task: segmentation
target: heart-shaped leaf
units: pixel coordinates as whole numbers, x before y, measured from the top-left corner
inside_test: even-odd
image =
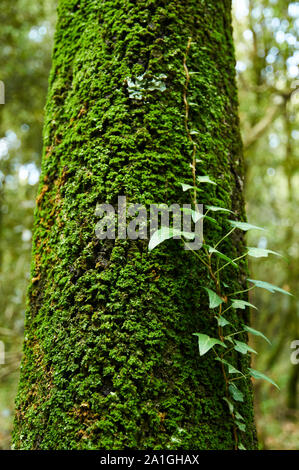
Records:
[[[217,339],[209,337],[208,335],[198,333],[194,333],[194,335],[198,337],[198,343],[200,356],[202,356],[205,354],[212,348],[216,345],[219,345],[225,348],[226,348],[226,345],[221,341]]]
[[[197,179],[198,182],[201,183],[206,183],[216,185],[216,183],[215,182],[211,180],[209,176],[198,176]]]
[[[217,318],[218,326],[223,327],[227,326],[227,325],[231,324],[230,322],[226,320],[223,316],[221,316]]]
[[[257,352],[253,349],[247,345],[248,344],[237,340],[234,340],[235,344],[235,345],[234,349],[242,354],[246,354],[249,352],[253,352],[251,353],[257,354]]]
[[[208,292],[209,298],[209,308],[213,309],[218,307],[219,305],[223,303],[223,299],[216,294],[215,292],[208,288],[206,288],[204,289]]]

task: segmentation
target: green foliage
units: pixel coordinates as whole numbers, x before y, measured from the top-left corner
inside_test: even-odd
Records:
[[[197,181],[199,184],[206,183],[215,185],[217,184],[213,181],[212,181],[210,177],[206,175],[207,176],[199,176],[197,177]]]
[[[165,241],[170,239],[174,237],[183,237],[187,239],[192,240],[194,237],[194,233],[191,233],[183,231],[177,230],[167,227],[162,227],[156,231],[151,238],[148,247],[149,251],[153,250],[156,247]]]
[[[264,257],[268,257],[269,254],[273,254],[277,256],[282,256],[282,255],[276,252],[271,250],[254,247],[248,247],[248,255],[253,257],[256,258]]]
[[[291,293],[279,287],[264,281],[249,279],[247,280],[252,283],[257,287],[264,289],[272,293],[277,292],[279,292],[286,295],[292,295]]]
[[[229,220],[230,223],[233,228],[237,228],[241,230],[246,232],[250,230],[265,230],[262,228],[245,222],[241,222],[232,220]]]
[[[222,347],[226,347],[226,345],[221,341],[217,339],[213,338],[211,338],[207,335],[199,333],[194,333],[194,335],[198,337],[198,344],[199,348],[200,356],[203,356],[205,354],[216,345],[221,345]]]
[[[245,310],[247,306],[248,307],[251,307],[255,309],[257,309],[257,307],[251,303],[250,302],[238,299],[232,299],[232,308],[236,309],[240,309]]]
[[[264,374],[258,371],[251,368],[249,368],[250,375],[256,379],[262,379],[267,381],[273,385],[277,388],[279,389],[278,385],[270,378]]]
[[[252,328],[247,325],[243,325],[242,331],[237,331],[233,324],[227,320],[222,314],[230,309],[243,310],[256,307],[246,300],[240,299],[233,299],[227,300],[236,293],[229,293],[224,296],[221,289],[223,270],[229,268],[231,264],[236,268],[244,257],[244,255],[232,260],[215,248],[220,244],[236,230],[247,231],[253,229],[263,230],[262,228],[243,222],[228,220],[233,229],[228,231],[213,247],[203,243],[203,249],[204,253],[201,256],[197,255],[197,259],[207,268],[207,272],[211,281],[215,286],[215,291],[208,287],[204,287],[209,296],[209,307],[211,314],[217,322],[219,338],[215,338],[203,333],[193,333],[198,339],[199,355],[203,356],[212,350],[216,356],[214,359],[222,364],[223,378],[225,383],[226,393],[224,399],[228,405],[234,425],[236,442],[236,448],[244,448],[243,444],[240,444],[240,438],[237,434],[246,432],[246,426],[241,415],[236,408],[237,404],[244,401],[244,395],[234,383],[237,380],[243,380],[250,376],[256,379],[262,379],[267,381],[276,387],[279,388],[275,382],[264,374],[249,367],[246,375],[225,358],[227,353],[217,350],[215,346],[220,346],[230,351],[233,350],[242,355],[247,355],[252,353],[256,354],[258,353],[245,342],[236,337],[243,338],[246,331],[253,335],[262,337],[269,342],[268,338],[261,332]],[[248,279],[256,287],[264,288],[272,293],[277,292],[285,294],[290,294],[278,287],[265,282]],[[267,257],[269,253],[279,255],[271,250],[263,250],[256,248],[248,248],[246,255],[251,255],[257,257]],[[231,333],[224,335],[223,329],[225,327],[233,329]],[[216,272],[212,259],[213,254],[217,256]],[[156,232],[150,241],[150,247],[156,234]],[[207,210],[214,210],[209,205]],[[226,263],[219,267],[221,261]],[[225,309],[223,313],[223,305],[225,301]],[[243,294],[249,290],[244,289]],[[209,178],[205,177],[208,182]],[[235,358],[232,359],[237,362]]]
[[[212,309],[216,308],[223,303],[223,299],[215,292],[208,288],[206,288],[204,289],[208,292],[209,300],[209,308]]]
[[[252,328],[247,325],[244,325],[244,330],[252,334],[252,335],[261,337],[267,342],[270,344],[271,344],[271,341],[261,332]]]

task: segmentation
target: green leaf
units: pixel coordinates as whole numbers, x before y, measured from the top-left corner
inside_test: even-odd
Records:
[[[237,309],[245,309],[247,305],[248,306],[251,307],[255,309],[257,309],[257,307],[250,303],[246,301],[237,299],[232,299],[232,308]]]
[[[187,190],[194,189],[194,187],[190,185],[181,183],[182,188],[185,193]]]
[[[198,192],[202,192],[202,190],[200,188],[186,184],[182,183],[180,183],[183,190],[185,192],[189,190],[193,190],[194,192],[194,190]]]
[[[160,244],[169,239],[172,238],[173,234],[169,228],[165,227],[161,227],[159,230],[155,231],[151,238],[150,239],[148,247],[149,251],[153,250],[156,247]]]
[[[279,386],[271,379],[269,377],[262,373],[254,369],[250,368],[248,368],[249,371],[251,376],[256,379],[262,379],[267,381],[273,385],[279,390],[280,390]]]
[[[195,224],[198,220],[203,219],[205,219],[218,226],[219,228],[219,225],[216,219],[210,217],[202,214],[201,212],[192,210],[193,209],[187,208],[183,208],[182,211],[187,213],[191,215],[194,222]],[[200,191],[199,189],[191,186],[186,189],[195,189],[199,191]],[[189,186],[187,185],[183,185],[182,183],[182,186]]]
[[[216,220],[216,219],[210,217],[205,215],[204,218],[214,224],[218,226],[219,227],[220,227],[217,221]]]
[[[216,185],[216,183],[215,182],[211,180],[209,176],[198,176],[197,179],[198,182],[201,183],[206,183]]]
[[[254,247],[247,247],[248,251],[248,255],[256,258],[267,257],[268,257],[269,254],[272,254],[277,256],[282,257],[282,255],[276,252],[271,250]]]
[[[234,407],[233,403],[232,403],[225,397],[223,397],[223,400],[228,404],[229,410],[231,414],[234,412]]]
[[[244,325],[244,330],[256,336],[262,337],[264,339],[270,344],[271,344],[271,341],[261,332],[250,327],[246,325]]]
[[[243,432],[247,431],[246,430],[246,424],[243,423],[237,420],[235,422],[236,424],[240,431],[241,430]]]
[[[283,293],[283,294],[287,295],[292,296],[292,294],[283,289],[280,288],[274,285],[267,282],[262,281],[258,280],[248,279],[249,282],[253,283],[257,287],[265,289],[272,293],[277,292]]]
[[[224,254],[212,247],[208,245],[204,245],[208,250],[210,254],[214,254],[220,258],[231,264],[235,267],[238,267],[238,265],[230,258]]]
[[[174,237],[179,236],[183,236],[188,239],[192,240],[196,234],[192,233],[186,232],[167,227],[161,227],[161,228],[154,232],[154,233],[150,239],[148,247],[149,251],[151,251],[159,245],[165,241]]]
[[[192,215],[192,219],[195,224],[200,220],[203,218],[204,218],[204,216],[201,212],[192,210],[191,215]]]
[[[257,352],[246,344],[245,342],[237,341],[239,340],[234,340],[235,345],[234,349],[242,354],[246,354],[249,352],[253,352],[251,353],[257,354]]]
[[[244,395],[238,388],[235,384],[231,383],[229,386],[229,391],[235,401],[242,402],[244,402]]]
[[[238,445],[238,449],[241,450],[246,450],[246,449],[242,443],[240,442]]]
[[[225,360],[218,357],[214,359],[217,360],[222,363],[228,367],[228,373],[231,374],[239,374],[244,375],[240,372],[242,371],[237,370],[234,366]]]
[[[226,320],[223,316],[221,316],[217,318],[217,320],[218,326],[223,327],[227,326],[227,325],[231,324],[230,322]]]
[[[200,356],[202,356],[207,353],[210,349],[214,347],[216,344],[226,348],[226,345],[218,339],[212,338],[207,335],[198,333],[194,333],[194,335],[198,337],[198,344],[199,348]]]
[[[235,415],[236,419],[240,421],[245,421],[243,416],[238,412],[236,410]]]
[[[214,206],[206,206],[206,207],[209,211],[216,212],[220,211],[225,212],[233,213],[234,212],[230,210],[225,208]]]
[[[181,211],[191,215],[192,217],[193,222],[196,223],[200,220],[204,218],[205,217],[200,211],[196,210],[196,211],[190,208],[182,208]]]
[[[218,307],[219,305],[223,303],[223,299],[216,294],[215,292],[208,288],[203,288],[208,292],[209,298],[209,308],[213,309]]]
[[[261,230],[266,230],[262,228],[248,223],[235,221],[231,220],[229,220],[229,224],[230,223],[232,227],[237,228],[243,231],[254,230],[252,229]]]

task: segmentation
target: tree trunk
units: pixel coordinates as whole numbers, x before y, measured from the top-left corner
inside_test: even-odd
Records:
[[[26,320],[24,351],[15,422],[14,446],[23,449],[232,449],[235,445],[232,421],[227,405],[223,399],[225,387],[221,370],[210,355],[199,357],[195,332],[215,334],[215,321],[208,315],[206,293],[199,287],[209,285],[208,273],[200,266],[192,253],[183,250],[178,241],[171,240],[148,253],[147,240],[98,240],[95,234],[97,202],[117,205],[118,195],[125,195],[131,203],[189,203],[188,195],[181,190],[180,182],[192,184],[192,147],[186,131],[186,96],[190,104],[188,127],[197,130],[197,174],[213,176],[218,186],[207,185],[199,202],[232,208],[239,218],[244,216],[242,192],[242,148],[239,131],[234,54],[231,25],[231,0],[197,0],[99,1],[60,0],[49,93],[45,120],[43,165],[35,218],[32,276]],[[248,425],[242,441],[247,449],[256,447],[251,384],[249,379],[241,385],[245,400],[240,409]],[[223,278],[232,293],[244,284],[245,274],[233,269]],[[229,225],[224,220],[221,228],[205,225],[205,232],[211,244],[218,240]],[[222,247],[226,254],[235,256],[243,251],[243,239],[236,238]],[[240,312],[231,316],[236,325],[243,319]],[[247,359],[239,359],[238,368],[244,370],[248,363]]]

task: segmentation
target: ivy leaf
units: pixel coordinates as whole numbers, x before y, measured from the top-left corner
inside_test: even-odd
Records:
[[[204,218],[214,224],[218,226],[219,227],[220,227],[217,221],[216,220],[216,219],[210,217],[206,215],[205,214]]]
[[[235,345],[234,349],[242,354],[246,354],[249,352],[253,352],[251,353],[257,354],[257,352],[246,344],[247,343],[239,341],[234,339]]]
[[[193,190],[194,192],[194,190],[200,192],[201,192],[203,191],[199,188],[195,186],[192,186],[188,184],[180,183],[183,190],[185,192],[189,190]]]
[[[276,252],[271,250],[254,247],[247,247],[248,251],[248,255],[253,257],[255,258],[268,257],[269,254],[272,254],[277,256],[282,257],[282,255]]]
[[[214,206],[206,206],[206,207],[209,211],[216,212],[220,211],[225,212],[233,213],[234,212],[230,210],[225,208]]]
[[[236,424],[240,431],[241,430],[243,432],[247,431],[246,430],[246,424],[243,423],[237,420],[236,419]]]
[[[231,374],[239,374],[244,375],[240,372],[242,371],[237,370],[234,366],[225,360],[218,357],[216,357],[215,360],[217,360],[222,363],[228,367],[228,373]]]
[[[198,337],[198,344],[199,348],[200,356],[203,356],[205,354],[212,348],[217,344],[217,345],[221,345],[222,347],[226,348],[226,345],[221,341],[217,339],[209,337],[208,335],[198,333],[194,333],[194,335]]]
[[[181,183],[182,188],[184,192],[185,192],[191,189],[194,189],[194,187],[190,185]]]
[[[244,325],[244,330],[256,336],[262,337],[264,339],[270,344],[271,344],[271,341],[261,332],[250,327],[246,325]]]
[[[209,176],[198,176],[197,179],[198,182],[201,183],[206,183],[216,185],[216,183],[215,182],[211,180]]]
[[[232,308],[237,309],[245,309],[247,305],[248,306],[251,307],[257,310],[257,307],[250,303],[246,301],[237,299],[232,299]]]
[[[191,213],[193,222],[196,224],[197,222],[203,218],[204,218],[204,216],[201,212],[192,210]]]
[[[235,267],[238,267],[238,265],[230,258],[224,254],[212,247],[207,245],[204,245],[208,250],[210,254],[214,254],[220,258],[226,261],[231,264]]]
[[[240,421],[245,421],[243,416],[238,412],[236,410],[235,415],[236,419]]]
[[[165,241],[174,237],[180,236],[184,236],[186,238],[192,240],[196,234],[192,233],[186,232],[167,227],[161,227],[161,228],[154,232],[154,233],[150,239],[148,247],[149,251],[151,251],[156,247]]]
[[[191,215],[194,222],[195,223],[199,220],[201,219],[205,219],[218,226],[219,228],[219,225],[216,219],[210,217],[202,214],[199,210],[195,211],[191,209],[187,208],[183,208],[182,211],[187,213]],[[182,186],[187,187],[187,189],[185,190],[191,189],[195,189],[199,191],[201,191],[199,189],[192,186],[182,184]]]
[[[279,390],[280,390],[279,386],[271,379],[269,377],[262,373],[254,369],[250,368],[248,368],[249,371],[251,376],[256,379],[262,379],[267,381],[273,385]]]
[[[188,208],[183,208],[182,211],[192,216],[192,219],[194,223],[198,223],[197,222],[205,217],[199,210],[195,210]]]
[[[256,287],[262,288],[267,290],[272,293],[277,292],[283,293],[283,294],[287,295],[292,296],[292,294],[283,289],[279,288],[279,287],[264,281],[249,279],[247,280],[254,284],[255,284]]]
[[[209,308],[212,309],[216,308],[221,304],[223,303],[223,299],[216,294],[215,292],[208,288],[203,288],[208,292],[209,298]]]
[[[260,230],[264,231],[265,229],[262,228],[245,222],[241,222],[230,220],[229,219],[229,223],[230,223],[232,227],[237,228],[243,231],[254,230],[252,229]]]
[[[230,322],[226,320],[223,316],[221,316],[217,318],[217,320],[218,326],[223,327],[227,326],[227,325],[231,324]]]
[[[231,394],[234,400],[240,402],[244,402],[244,395],[238,388],[235,384],[231,383],[229,386],[229,391]],[[238,416],[240,416],[239,420],[241,417],[241,415]],[[237,415],[236,416],[237,418]]]
[[[234,412],[234,407],[233,403],[232,403],[225,397],[223,397],[223,400],[228,404],[229,410],[231,414]]]

